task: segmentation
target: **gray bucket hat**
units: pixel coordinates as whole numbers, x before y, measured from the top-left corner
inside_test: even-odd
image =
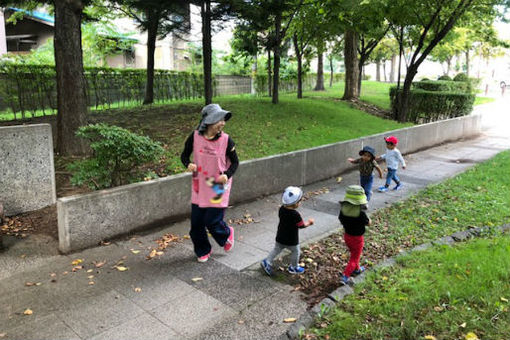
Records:
[[[230,119],[232,115],[230,111],[223,110],[218,104],[209,104],[204,106],[201,112],[202,114],[202,118],[199,124],[198,129],[199,132],[204,132],[208,125],[214,124],[222,120],[226,121]]]

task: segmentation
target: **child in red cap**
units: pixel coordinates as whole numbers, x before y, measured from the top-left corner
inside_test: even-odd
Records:
[[[399,190],[403,185],[400,180],[397,174],[399,163],[402,164],[402,168],[405,169],[406,165],[405,161],[402,156],[401,152],[396,148],[398,141],[397,137],[394,136],[384,137],[386,143],[386,147],[388,151],[384,154],[376,158],[376,160],[386,160],[387,170],[386,182],[385,185],[378,188],[378,192],[385,192],[389,190],[389,186],[392,180],[397,184],[392,190]]]

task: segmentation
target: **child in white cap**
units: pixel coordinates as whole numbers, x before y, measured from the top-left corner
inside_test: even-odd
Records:
[[[292,274],[300,274],[304,272],[304,268],[299,265],[300,250],[299,239],[299,229],[308,227],[314,223],[314,219],[310,218],[305,222],[296,210],[299,207],[303,194],[302,190],[298,187],[290,186],[285,189],[282,198],[282,205],[279,210],[279,221],[275,244],[274,248],[267,257],[261,262],[261,266],[268,275],[272,276],[272,265],[274,258],[278,256],[284,248],[291,250],[291,263],[287,271]]]

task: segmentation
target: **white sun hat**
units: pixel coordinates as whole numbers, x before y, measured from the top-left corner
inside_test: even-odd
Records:
[[[288,186],[285,190],[282,196],[282,201],[283,205],[287,206],[289,205],[293,205],[300,201],[303,195],[303,191],[298,187],[292,186]]]

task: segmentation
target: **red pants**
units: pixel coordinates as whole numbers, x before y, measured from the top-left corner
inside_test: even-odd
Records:
[[[347,246],[350,252],[350,258],[348,263],[345,269],[343,274],[348,277],[350,277],[353,271],[360,268],[359,265],[360,259],[362,252],[364,244],[364,236],[354,236],[344,233],[344,239]]]

